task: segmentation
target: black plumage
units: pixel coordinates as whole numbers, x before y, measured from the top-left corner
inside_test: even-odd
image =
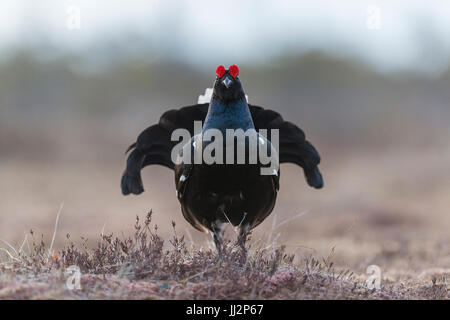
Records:
[[[126,169],[122,177],[121,185],[123,194],[139,194],[144,191],[140,171],[147,165],[158,164],[175,170],[175,184],[183,215],[188,222],[198,230],[211,231],[220,255],[221,249],[221,224],[228,222],[240,229],[238,240],[243,248],[248,231],[254,228],[270,214],[274,207],[279,186],[279,167],[270,175],[260,175],[261,164],[214,164],[174,164],[171,158],[171,151],[178,141],[171,141],[172,132],[179,128],[187,129],[194,137],[194,121],[204,121],[203,131],[212,128],[220,130],[231,129],[270,129],[279,129],[279,146],[278,155],[279,163],[291,162],[302,167],[308,184],[315,188],[322,188],[323,180],[318,167],[320,156],[310,142],[306,140],[304,132],[294,124],[285,120],[275,111],[247,104],[239,77],[231,75],[229,71],[225,71],[223,75],[218,75],[215,82],[213,96],[210,104],[199,104],[168,111],[163,114],[158,123],[144,130],[139,136],[136,143],[132,144],[127,151],[131,151],[128,158]],[[270,133],[266,139],[259,135],[262,144],[271,145]],[[193,142],[198,136],[193,138],[185,148],[194,149]],[[204,143],[203,150],[208,145]]]

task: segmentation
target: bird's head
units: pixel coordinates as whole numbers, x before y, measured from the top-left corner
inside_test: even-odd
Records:
[[[229,104],[240,99],[245,98],[245,94],[242,85],[241,81],[239,78],[239,69],[237,65],[232,65],[226,70],[221,64],[216,70],[216,79],[214,84],[213,97],[218,100],[225,104]]]

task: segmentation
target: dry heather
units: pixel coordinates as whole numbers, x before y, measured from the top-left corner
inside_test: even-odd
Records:
[[[365,278],[347,270],[339,270],[334,267],[330,257],[319,260],[312,256],[304,257],[301,262],[294,264],[294,256],[286,253],[284,247],[274,248],[250,248],[246,257],[231,241],[226,241],[222,261],[218,257],[215,250],[188,249],[184,237],[178,236],[173,222],[173,235],[169,242],[169,248],[165,250],[164,241],[157,233],[157,226],[152,226],[150,211],[142,223],[137,216],[132,237],[118,237],[102,234],[95,248],[90,248],[85,244],[77,247],[67,234],[68,245],[56,254],[52,250],[52,243],[48,249],[42,238],[38,241],[30,231],[30,241],[26,238],[21,247],[17,249],[8,244],[2,250],[7,259],[0,264],[0,299],[449,299],[446,277],[439,279],[434,277],[428,282],[407,281],[395,282],[384,280],[380,290],[366,288]],[[71,290],[67,287],[67,279],[71,276],[70,267],[75,265],[81,270],[80,288]]]

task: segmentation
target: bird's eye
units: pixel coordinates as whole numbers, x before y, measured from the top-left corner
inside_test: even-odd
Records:
[[[234,64],[230,66],[228,70],[229,70],[230,75],[234,78],[236,78],[237,77],[239,73],[239,69],[237,65]]]
[[[219,79],[220,78],[225,74],[225,70],[224,66],[220,65],[219,65],[216,70],[216,75]]]

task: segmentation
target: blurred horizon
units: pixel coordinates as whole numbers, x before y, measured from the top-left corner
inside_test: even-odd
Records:
[[[219,64],[268,64],[284,56],[295,56],[316,51],[329,55],[360,61],[379,72],[418,71],[437,77],[448,69],[450,57],[450,23],[448,19],[450,12],[450,3],[435,1],[431,2],[400,0],[394,2],[386,0],[368,1],[347,0],[338,2],[321,0],[312,3],[308,1],[250,1],[243,3],[236,0],[220,1],[194,1],[187,4],[176,1],[151,1],[129,0],[126,6],[105,0],[91,2],[86,0],[70,1],[47,0],[32,2],[24,0],[4,0],[0,6],[0,46],[3,57],[8,57],[21,48],[36,52],[40,59],[49,60],[68,55],[83,57],[89,68],[130,58],[139,58],[151,63],[181,62],[203,70]],[[74,16],[78,17],[79,28],[68,28]]]
[[[435,78],[419,72],[398,72],[387,74],[377,72],[362,61],[333,56],[322,52],[315,51],[299,55],[283,56],[269,66],[257,64],[240,64],[241,78],[250,103],[273,109],[298,123],[307,133],[329,145],[379,147],[418,145],[429,146],[446,144],[450,133],[447,119],[450,115],[448,106],[450,79],[450,68]],[[46,61],[40,60],[36,51],[20,50],[6,60],[0,62],[0,145],[9,145],[10,136],[17,137],[35,136],[49,137],[53,134],[51,128],[65,128],[58,134],[59,138],[78,130],[81,122],[94,134],[116,135],[109,128],[119,128],[123,131],[118,135],[123,139],[126,133],[131,139],[143,128],[158,120],[159,116],[166,110],[196,103],[199,95],[213,84],[215,67],[200,69],[186,63],[172,61],[150,62],[139,57],[117,60],[115,64],[93,71],[79,68],[83,56],[69,55]],[[99,120],[103,122],[102,126],[95,125]]]

